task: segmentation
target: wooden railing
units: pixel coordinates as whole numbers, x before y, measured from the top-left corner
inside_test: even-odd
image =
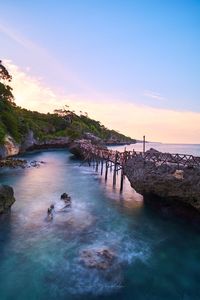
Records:
[[[179,168],[179,166],[190,167],[200,167],[200,157],[184,154],[175,154],[150,151],[146,151],[145,153],[141,152],[136,152],[135,150],[131,151],[126,151],[122,152],[111,150],[105,149],[94,145],[82,144],[81,149],[84,153],[85,157],[89,159],[102,159],[111,161],[113,163],[117,163],[117,164],[122,166],[127,160],[137,157],[141,157],[142,158],[146,161],[150,161],[155,163],[164,164],[176,164]]]
[[[133,159],[142,159],[142,161],[147,162],[147,161],[155,163],[155,165],[169,164],[173,165],[175,164],[178,170],[181,167],[185,167],[200,168],[200,157],[194,156],[193,155],[179,154],[164,153],[155,151],[146,151],[145,153],[141,152],[131,151],[126,151],[122,152],[111,150],[101,147],[86,143],[82,143],[84,144],[79,144],[80,149],[84,157],[84,161],[87,161],[89,165],[93,164],[97,172],[99,167],[101,168],[101,175],[103,175],[103,169],[105,164],[105,180],[107,180],[108,173],[108,169],[112,169],[114,166],[113,177],[113,186],[117,185],[116,184],[116,176],[121,169],[120,191],[124,190],[123,189],[124,177],[125,173],[124,171],[124,167],[127,161]]]

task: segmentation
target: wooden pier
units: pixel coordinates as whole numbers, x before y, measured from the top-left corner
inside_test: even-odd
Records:
[[[194,156],[193,155],[179,154],[164,153],[156,151],[136,152],[135,150],[122,152],[111,150],[87,143],[83,143],[78,145],[82,154],[83,154],[84,160],[83,162],[87,162],[90,166],[92,165],[98,173],[99,169],[102,176],[105,167],[105,180],[107,180],[109,170],[113,170],[113,186],[117,185],[116,184],[116,178],[119,171],[121,175],[120,182],[120,190],[122,193],[123,187],[125,174],[124,167],[126,163],[129,159],[138,158],[143,158],[144,163],[148,161],[155,163],[155,166],[165,164],[175,165],[177,169],[186,167],[193,168],[200,168],[200,157]]]

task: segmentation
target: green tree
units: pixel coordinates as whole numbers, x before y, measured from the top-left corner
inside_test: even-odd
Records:
[[[12,93],[12,89],[8,84],[7,86],[6,82],[10,82],[12,79],[12,77],[7,70],[3,65],[1,59],[0,62],[0,100],[3,101],[13,102],[14,101],[14,97]]]
[[[2,62],[0,59],[0,80],[4,80],[11,81],[12,79],[12,77],[7,70],[2,64]]]

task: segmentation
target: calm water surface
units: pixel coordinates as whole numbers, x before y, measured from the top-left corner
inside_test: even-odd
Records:
[[[0,218],[0,300],[16,300],[93,299],[162,299],[200,299],[200,235],[194,229],[183,223],[167,220],[145,207],[141,198],[130,187],[126,180],[124,192],[120,196],[118,188],[112,189],[111,172],[107,182],[92,169],[85,165],[80,167],[80,162],[73,159],[67,150],[37,152],[24,156],[29,160],[46,161],[38,168],[7,170],[0,173],[0,182],[14,186],[16,200],[10,214]],[[104,246],[109,247],[115,253],[117,258],[115,263],[108,271],[101,271],[85,267],[80,261],[80,252],[84,249],[96,249]],[[58,212],[63,204],[59,199],[62,192],[68,192],[73,198],[72,208],[64,212]],[[52,222],[46,221],[46,209],[54,202],[56,211]]]
[[[151,148],[157,149],[159,151],[164,152],[175,153],[184,154],[188,154],[196,156],[200,156],[200,144],[173,144],[155,143],[146,143],[146,150],[148,150]],[[114,146],[108,147],[112,149],[116,149],[119,151],[124,151],[124,150],[126,146],[126,150],[130,151],[134,149],[134,150],[139,151],[143,151],[143,144],[141,143],[135,143],[137,144],[133,144],[124,146]]]

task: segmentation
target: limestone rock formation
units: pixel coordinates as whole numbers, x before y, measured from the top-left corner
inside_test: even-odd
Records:
[[[164,164],[160,165],[150,161],[146,161],[141,157],[135,157],[135,158],[128,160],[125,166],[125,172],[130,182],[132,187],[139,193],[143,195],[145,199],[151,198],[153,202],[157,202],[160,205],[168,203],[169,206],[180,205],[185,205],[193,208],[200,212],[200,169],[197,168],[181,167],[177,171],[177,166],[170,164]]]
[[[0,146],[0,159],[3,158],[16,155],[19,153],[20,146],[18,145],[10,135],[6,135],[4,145]]]

